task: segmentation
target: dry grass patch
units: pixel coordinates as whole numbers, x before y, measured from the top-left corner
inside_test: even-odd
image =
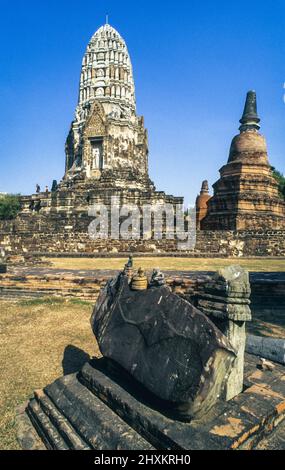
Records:
[[[285,259],[275,259],[233,258],[224,259],[218,258],[197,258],[151,257],[149,258],[134,258],[134,262],[136,267],[140,266],[148,270],[159,266],[161,270],[204,271],[214,271],[233,264],[238,264],[252,272],[281,272],[285,271]],[[122,258],[45,258],[44,260],[50,263],[52,268],[59,269],[90,270],[121,270],[128,259]]]
[[[0,354],[1,358],[0,371],[0,449],[18,449],[19,447],[16,439],[15,416],[16,407],[32,396],[34,390],[42,388],[63,374],[75,372],[91,357],[99,353],[90,327],[91,303],[80,301],[67,301],[60,299],[37,299],[29,301],[0,301]]]

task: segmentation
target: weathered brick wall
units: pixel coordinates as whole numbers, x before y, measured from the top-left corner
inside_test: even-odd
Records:
[[[108,280],[116,274],[104,274],[84,275],[65,273],[59,274],[55,272],[52,274],[30,274],[24,273],[20,274],[6,273],[0,274],[0,298],[14,299],[19,298],[49,297],[56,296],[67,298],[77,298],[94,302],[95,303],[100,291],[105,285]],[[253,318],[258,318],[270,323],[274,319],[275,324],[284,324],[285,306],[285,278],[284,273],[279,273],[271,274],[269,278],[266,273],[250,273],[251,293],[251,307]],[[181,273],[177,272],[176,276],[166,273],[166,282],[173,292],[184,297],[187,300],[197,306],[197,293],[200,292],[204,285],[211,275],[200,272],[189,274],[185,277],[181,277]],[[148,272],[149,277],[152,273]]]
[[[201,251],[201,253],[209,252],[210,253],[215,253],[220,256],[246,257],[249,256],[267,256],[280,257],[285,256],[285,230],[271,230],[269,231],[204,231],[198,232],[197,237],[196,252]]]
[[[68,219],[57,214],[48,217],[30,216],[22,217],[10,222],[0,222],[0,246],[4,247],[8,253],[112,253],[131,251],[145,253],[170,253],[177,252],[177,245],[175,240],[149,240],[145,241],[139,240],[90,240],[87,229],[90,222],[90,217],[78,217],[71,215]],[[189,254],[202,257],[209,256],[225,257],[268,256],[280,257],[285,256],[285,230],[272,230],[268,231],[197,231],[196,249]]]

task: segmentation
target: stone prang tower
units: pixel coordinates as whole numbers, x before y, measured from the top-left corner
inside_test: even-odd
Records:
[[[148,154],[147,133],[144,127],[143,118],[136,116],[135,90],[131,60],[125,42],[117,31],[107,24],[96,32],[89,43],[83,59],[80,81],[79,99],[71,129],[66,144],[66,170],[65,179],[72,180],[77,174],[87,179],[99,180],[111,172],[116,180],[118,187],[122,187],[127,179],[133,188],[142,188],[149,184],[148,177]]]
[[[95,33],[87,47],[83,60],[80,81],[79,97],[74,119],[66,143],[66,171],[60,188],[75,187],[84,183],[90,192],[89,201],[97,202],[101,189],[103,202],[107,202],[103,193],[110,189],[115,191],[114,195],[122,196],[125,202],[150,203],[160,199],[164,202],[177,203],[182,202],[181,198],[169,198],[163,193],[156,193],[155,188],[148,175],[148,140],[143,117],[137,116],[136,112],[135,89],[132,66],[126,43],[117,31],[107,23]]]
[[[87,225],[81,223],[87,215],[89,208],[95,204],[103,204],[108,207],[111,202],[111,197],[117,197],[121,204],[135,204],[140,207],[145,204],[169,203],[174,204],[183,204],[183,198],[168,196],[163,192],[157,192],[155,187],[148,174],[148,140],[143,118],[136,114],[135,90],[132,66],[126,43],[117,31],[107,23],[94,34],[89,43],[83,59],[80,79],[79,96],[74,118],[65,145],[66,158],[65,173],[62,180],[51,193],[42,195],[41,193],[23,199],[23,211],[27,213],[36,209],[37,214],[47,215],[52,214],[53,220],[59,219],[55,214],[61,214],[60,224],[65,219],[62,226],[75,227],[87,232]],[[55,229],[59,230],[58,220]]]

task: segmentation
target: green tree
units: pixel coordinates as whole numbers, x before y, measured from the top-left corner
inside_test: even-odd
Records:
[[[0,195],[0,220],[10,220],[15,218],[19,212],[21,208],[20,197],[20,195],[16,194],[9,194],[5,195]]]
[[[274,178],[277,180],[279,187],[279,191],[280,195],[284,198],[285,201],[285,176],[273,167],[272,166],[272,170]]]

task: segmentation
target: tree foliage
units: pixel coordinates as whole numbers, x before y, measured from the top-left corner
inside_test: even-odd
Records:
[[[279,191],[280,195],[284,198],[285,201],[285,176],[273,167],[272,166],[272,170],[274,178],[277,180],[279,187]]]
[[[19,212],[21,207],[20,199],[20,195],[16,194],[9,194],[5,195],[0,195],[0,220],[10,220],[15,218]]]

